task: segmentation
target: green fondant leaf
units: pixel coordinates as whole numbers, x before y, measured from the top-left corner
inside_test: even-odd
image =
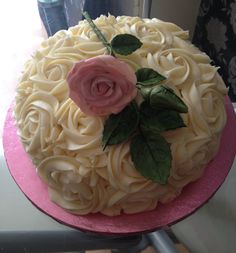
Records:
[[[165,138],[158,134],[148,130],[143,130],[140,134],[136,135],[131,141],[130,147],[131,157],[135,167],[144,177],[158,183],[162,184],[166,184],[170,171],[172,158],[171,154],[170,145],[166,142]]]
[[[166,79],[166,78],[154,70],[150,68],[141,68],[137,70],[135,74],[136,74],[137,80],[137,85],[146,86],[150,86],[158,84],[162,81]]]
[[[119,34],[114,37],[111,42],[112,50],[116,53],[123,55],[128,55],[132,53],[142,46],[142,44],[140,40],[136,37],[130,34]]]
[[[102,140],[104,148],[104,150],[107,145],[111,145],[118,144],[126,140],[133,134],[136,129],[139,122],[139,116],[137,104],[133,101],[127,106],[119,113],[110,115],[110,116],[106,121],[104,127],[103,136]]]
[[[188,112],[188,108],[181,98],[180,98],[175,94],[173,90],[165,86],[161,85],[158,85],[154,87],[149,94],[149,99],[151,107],[152,107],[159,110],[160,109],[164,109],[173,110],[177,111],[181,113],[186,113]]]
[[[148,102],[143,102],[140,107],[140,123],[142,128],[146,128],[158,133],[165,131],[172,130],[182,127],[186,126],[183,121],[183,120],[178,112],[173,110],[156,110],[150,106]]]

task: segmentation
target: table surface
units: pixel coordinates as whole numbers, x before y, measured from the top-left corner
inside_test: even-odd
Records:
[[[1,73],[0,80],[1,81],[0,104],[0,172],[0,233],[4,231],[34,231],[44,233],[48,231],[54,232],[63,231],[73,231],[73,229],[59,223],[37,209],[23,194],[13,180],[8,170],[4,157],[2,142],[2,138],[3,126],[7,110],[14,96],[14,92],[16,84],[24,63],[30,56],[44,38],[40,21],[37,12],[36,1],[15,1],[16,6],[12,9],[11,1],[5,1],[5,8],[11,9],[11,14],[14,18],[8,25],[2,28],[2,34],[6,34],[5,39],[0,39],[0,46],[1,60],[0,65]],[[172,227],[177,237],[183,241],[189,248],[193,252],[200,253],[209,252],[220,253],[224,252],[228,253],[235,252],[236,244],[235,236],[236,232],[236,200],[235,196],[236,182],[236,161],[233,166],[224,183],[212,199],[194,214],[182,221]],[[27,9],[35,10],[19,14],[18,9],[24,10],[22,3],[26,5]],[[0,23],[3,24],[8,17],[7,12],[0,16]],[[25,27],[25,29],[16,29],[16,23],[18,27]]]

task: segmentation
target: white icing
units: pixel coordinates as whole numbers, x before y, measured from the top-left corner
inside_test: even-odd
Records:
[[[54,202],[73,213],[82,214],[101,212],[107,215],[117,215],[122,212],[133,213],[154,209],[159,202],[164,203],[171,201],[180,194],[185,185],[195,180],[201,176],[207,163],[215,156],[219,144],[221,132],[226,122],[226,117],[224,100],[227,90],[215,67],[210,65],[210,60],[208,56],[201,52],[188,41],[188,33],[177,26],[157,19],[141,19],[137,17],[127,17],[123,16],[116,18],[110,15],[98,18],[94,21],[109,41],[116,35],[122,33],[137,35],[144,45],[132,54],[127,56],[117,56],[122,60],[126,62],[135,70],[141,67],[148,67],[156,70],[167,77],[165,84],[171,87],[177,95],[181,97],[188,106],[189,113],[181,115],[187,127],[162,133],[170,144],[173,158],[171,170],[167,185],[160,185],[143,178],[134,167],[130,155],[128,143],[108,147],[103,151],[101,140],[105,118],[88,116],[83,113],[68,96],[68,87],[65,79],[73,64],[80,60],[107,53],[105,47],[99,40],[85,20],[66,31],[60,31],[42,43],[41,47],[35,54],[31,60],[26,63],[24,72],[17,88],[16,104],[14,112],[18,127],[18,132],[26,150],[32,159],[42,180],[48,185],[49,195]]]
[[[40,163],[38,167],[38,173],[41,178],[49,187],[49,194],[53,202],[59,203],[64,208],[76,213],[83,214],[101,211],[108,202],[108,198],[109,192],[106,190],[107,186],[107,182],[96,174],[97,173],[90,169],[84,174],[84,169],[82,165],[74,158],[67,156],[53,156],[47,158]],[[91,179],[96,181],[92,183]]]
[[[61,106],[57,112],[55,116],[58,123],[62,129],[59,137],[58,138],[58,143],[57,147],[62,149],[68,151],[76,152],[79,156],[91,157],[94,155],[98,155],[103,153],[101,144],[101,140],[103,129],[103,119],[99,117],[93,117],[85,115],[74,103],[71,99],[67,99]]]

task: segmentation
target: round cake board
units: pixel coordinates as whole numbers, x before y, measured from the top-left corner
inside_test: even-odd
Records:
[[[11,107],[8,111],[4,127],[3,140],[4,151],[9,170],[16,183],[29,200],[39,209],[59,222],[80,230],[105,234],[116,235],[126,235],[152,231],[171,225],[183,219],[194,212],[210,199],[224,181],[232,165],[236,151],[236,117],[231,102],[227,98],[226,103],[228,117],[226,126],[223,132],[220,147],[217,155],[214,160],[210,162],[201,178],[195,182],[190,184],[184,188],[180,196],[172,202],[168,204],[159,204],[155,210],[130,215],[124,214],[113,217],[106,216],[102,214],[77,215],[71,214],[67,212],[52,202],[49,198],[46,185],[42,182],[36,173],[36,170],[24,149],[17,134],[17,130],[14,121]]]

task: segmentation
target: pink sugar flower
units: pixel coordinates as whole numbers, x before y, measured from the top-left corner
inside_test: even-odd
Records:
[[[70,91],[70,97],[80,108],[84,113],[93,116],[104,116],[112,114],[116,114],[123,110],[137,95],[136,81],[137,82],[135,74],[131,67],[127,64],[112,56],[107,55],[103,55],[77,62],[68,75],[67,80]]]

